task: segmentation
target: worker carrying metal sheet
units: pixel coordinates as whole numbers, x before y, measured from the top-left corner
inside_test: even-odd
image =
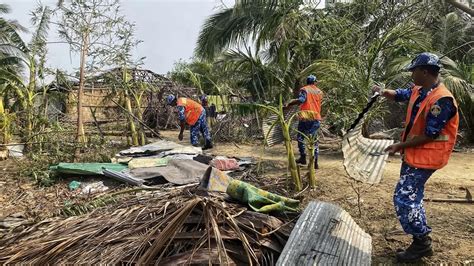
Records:
[[[384,150],[392,154],[398,152],[402,153],[403,157],[400,174],[400,179],[395,189],[393,200],[396,212],[404,231],[408,234],[413,235],[413,242],[406,250],[397,253],[397,260],[401,262],[410,262],[432,254],[431,239],[429,235],[432,230],[427,224],[423,200],[424,186],[430,176],[438,169],[444,167],[447,163],[455,144],[459,121],[458,107],[456,101],[451,93],[439,79],[439,73],[441,66],[438,56],[425,52],[415,57],[405,69],[411,72],[414,85],[407,88],[402,88],[394,90],[385,89],[379,86],[374,86],[372,90],[379,93],[386,98],[400,102],[407,101],[408,107],[405,122],[405,127],[400,143],[390,145]]]
[[[178,98],[173,95],[168,95],[166,100],[168,105],[172,106],[176,106],[178,113],[178,117],[180,121],[180,132],[178,138],[181,141],[183,138],[183,134],[186,122],[190,127],[190,138],[192,146],[199,146],[199,132],[201,132],[205,140],[205,144],[203,149],[209,149],[213,147],[210,134],[208,128],[206,118],[206,111],[202,105],[188,98]]]
[[[293,105],[300,104],[300,111],[298,115],[299,121],[297,131],[298,129],[297,137],[299,153],[300,153],[300,158],[296,160],[296,163],[306,165],[306,153],[303,133],[305,135],[309,137],[315,137],[320,126],[321,114],[321,104],[323,96],[323,93],[315,84],[317,80],[315,75],[309,75],[306,80],[307,85],[301,88],[299,92],[299,97],[290,101],[284,108],[287,109]],[[315,152],[314,156],[315,160],[315,168],[319,169],[318,161],[319,149],[317,141],[315,147]]]

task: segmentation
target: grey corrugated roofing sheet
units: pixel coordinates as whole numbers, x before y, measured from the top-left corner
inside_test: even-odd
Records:
[[[342,150],[344,158],[344,167],[349,176],[354,179],[369,184],[376,184],[381,181],[385,164],[388,157],[388,153],[384,152],[385,148],[393,143],[393,140],[381,139],[373,139],[365,138],[362,134],[362,126],[365,119],[361,119],[354,129],[348,131],[348,133],[343,137],[342,144]]]
[[[338,206],[330,203],[317,201],[312,201],[308,205],[298,220],[290,235],[289,239],[284,248],[276,264],[282,266],[293,265],[370,265],[372,248],[370,235],[365,232],[359,227],[348,213]]]
[[[272,129],[272,125],[277,121],[277,115],[272,114],[267,117],[263,119],[262,128],[263,136],[268,138],[266,141],[268,146],[272,146],[279,143],[283,142],[283,136],[281,127],[278,122]],[[294,114],[298,111],[298,107],[295,106],[290,109],[284,112],[286,121]],[[292,122],[291,128],[295,129],[298,122],[298,119],[295,117]],[[293,139],[296,134],[296,130],[292,130],[290,133]]]

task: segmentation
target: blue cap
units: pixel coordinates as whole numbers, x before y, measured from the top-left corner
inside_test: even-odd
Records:
[[[311,74],[311,75],[308,76],[306,80],[308,84],[312,84],[313,83],[317,80],[316,76]]]
[[[166,99],[168,105],[170,105],[175,101],[176,97],[173,95],[168,95]]]
[[[413,69],[419,66],[435,66],[441,68],[441,66],[440,61],[438,56],[434,54],[426,52],[425,52],[418,55],[413,59],[409,65],[404,68],[409,71],[413,71]]]
[[[207,95],[205,94],[201,96],[200,99],[202,101],[208,100],[207,99]]]

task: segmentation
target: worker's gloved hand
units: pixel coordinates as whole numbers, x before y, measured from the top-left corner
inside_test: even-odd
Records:
[[[183,139],[183,133],[181,132],[178,137],[179,141],[182,141]]]

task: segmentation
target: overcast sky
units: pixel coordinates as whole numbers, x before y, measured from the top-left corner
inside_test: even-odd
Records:
[[[192,55],[201,26],[207,17],[217,11],[217,7],[222,6],[221,1],[213,0],[121,0],[122,11],[128,20],[136,24],[135,32],[136,38],[143,41],[137,48],[135,52],[135,58],[146,57],[144,67],[160,74],[165,74],[172,69],[174,63],[180,59],[188,60]],[[47,63],[48,67],[64,69],[70,72],[77,69],[79,64],[78,55],[69,53],[69,46],[65,44],[48,44],[49,51]],[[37,0],[4,0],[1,2],[10,6],[11,12],[5,18],[16,19],[22,26],[31,27],[29,14],[37,5]],[[58,41],[56,30],[52,30],[48,41]],[[43,0],[42,4],[55,5],[58,0]],[[26,43],[30,40],[30,35],[22,34]],[[233,0],[224,0],[225,5],[232,5]]]

